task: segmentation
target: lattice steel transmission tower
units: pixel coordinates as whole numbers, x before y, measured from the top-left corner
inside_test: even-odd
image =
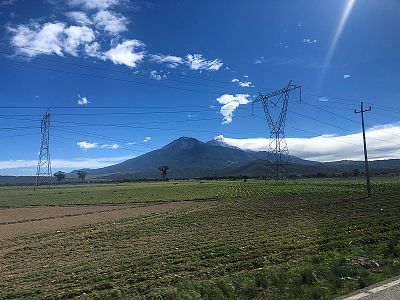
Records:
[[[43,116],[41,120],[41,145],[40,149],[38,162],[36,176],[35,189],[37,189],[39,184],[39,178],[43,175],[47,177],[48,181],[48,185],[50,186],[52,182],[52,175],[50,155],[50,136],[49,132],[50,126],[50,113],[48,110]]]
[[[263,105],[264,112],[268,123],[270,133],[269,144],[269,148],[267,152],[267,161],[266,178],[274,178],[277,180],[284,180],[287,174],[286,167],[289,163],[290,158],[287,143],[285,137],[285,124],[290,92],[298,88],[301,101],[301,86],[295,85],[290,81],[286,87],[264,95],[260,93],[258,97],[252,103],[261,102]],[[271,108],[277,109],[279,113],[277,117],[273,115]],[[272,100],[278,98],[276,101]]]

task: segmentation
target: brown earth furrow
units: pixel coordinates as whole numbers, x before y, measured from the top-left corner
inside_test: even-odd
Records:
[[[158,213],[162,213],[182,208],[194,207],[203,205],[207,202],[185,201],[179,202],[172,202],[160,204],[136,205],[123,205],[123,207],[109,206],[92,206],[46,207],[12,208],[0,210],[0,219],[2,222],[0,225],[0,241],[11,239],[26,235],[48,232],[55,232],[70,228],[102,222],[140,216],[145,214]]]

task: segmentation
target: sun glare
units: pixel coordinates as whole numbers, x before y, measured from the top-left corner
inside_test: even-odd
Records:
[[[347,0],[347,2],[344,9],[339,22],[327,54],[323,67],[322,72],[320,79],[320,81],[319,88],[322,83],[323,82],[328,68],[331,63],[334,54],[339,41],[352,10],[356,1],[357,0]]]

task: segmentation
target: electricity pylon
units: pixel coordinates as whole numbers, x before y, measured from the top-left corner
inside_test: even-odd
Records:
[[[268,124],[270,133],[269,144],[269,148],[267,152],[267,161],[266,178],[275,178],[277,181],[286,179],[286,170],[285,166],[289,164],[289,158],[290,160],[289,152],[285,136],[285,127],[286,117],[290,92],[298,88],[300,92],[300,101],[301,99],[301,86],[295,85],[290,81],[286,87],[264,95],[260,93],[258,97],[253,102],[253,104],[257,102],[262,102],[264,111]],[[280,112],[277,118],[274,117],[271,111],[271,105],[275,108],[280,109]],[[275,101],[272,100],[279,96],[279,98]]]
[[[43,175],[47,177],[48,181],[48,185],[50,186],[52,182],[52,175],[50,155],[50,148],[49,150],[50,142],[50,136],[49,132],[50,126],[50,113],[48,110],[44,115],[41,120],[41,143],[38,162],[37,168],[36,177],[35,189],[37,189],[39,184],[39,178]]]

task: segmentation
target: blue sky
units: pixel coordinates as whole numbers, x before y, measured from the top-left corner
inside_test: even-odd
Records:
[[[251,102],[258,93],[266,93],[284,87],[290,79],[303,87],[303,100],[300,104],[297,92],[291,95],[287,117],[286,135],[290,152],[303,158],[325,161],[345,159],[362,159],[359,115],[353,114],[363,100],[373,109],[366,115],[371,159],[399,158],[400,128],[400,93],[397,88],[400,66],[398,55],[400,48],[398,36],[400,4],[397,0],[253,1],[200,1],[54,0],[33,1],[23,0],[0,0],[1,42],[0,62],[1,72],[0,135],[3,146],[0,150],[0,174],[34,174],[40,142],[40,118],[49,106],[51,114],[51,153],[54,169],[70,170],[75,168],[104,166],[156,149],[181,136],[190,136],[206,141],[216,137],[228,143],[247,149],[261,150],[268,144],[269,131],[260,105],[255,105],[253,116]]]

